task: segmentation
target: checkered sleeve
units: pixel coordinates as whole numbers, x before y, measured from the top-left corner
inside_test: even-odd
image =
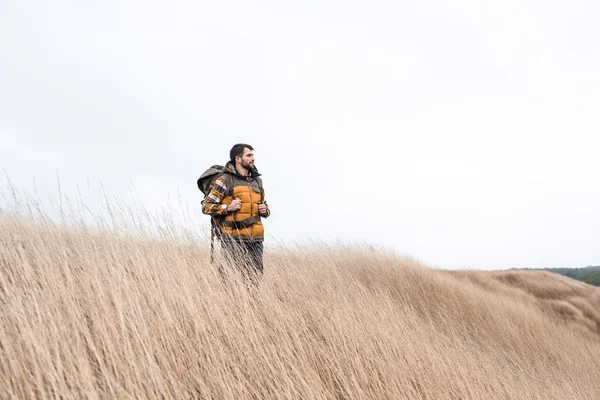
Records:
[[[227,188],[225,181],[221,178],[217,178],[214,183],[208,195],[207,195],[202,203],[202,213],[213,216],[222,215],[227,215],[226,207],[228,206],[221,203],[226,194]]]

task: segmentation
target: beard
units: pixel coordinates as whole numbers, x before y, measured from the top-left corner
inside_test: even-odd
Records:
[[[243,161],[241,162],[241,166],[249,171],[254,170],[255,168],[254,163],[247,163]]]

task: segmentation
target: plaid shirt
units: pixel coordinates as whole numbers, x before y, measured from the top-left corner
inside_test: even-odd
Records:
[[[226,212],[227,205],[221,203],[227,191],[227,187],[225,181],[221,178],[217,178],[214,183],[213,187],[202,203],[202,212],[209,215],[214,216],[226,215],[230,213]],[[262,217],[266,218],[270,216],[270,210],[268,205],[265,200],[264,204],[267,206],[267,213]]]

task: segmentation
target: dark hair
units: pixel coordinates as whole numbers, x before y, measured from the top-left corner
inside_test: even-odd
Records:
[[[248,144],[239,143],[234,145],[230,151],[230,159],[232,163],[235,163],[235,159],[237,155],[238,156],[242,157],[246,148],[253,151],[254,150],[252,146]]]

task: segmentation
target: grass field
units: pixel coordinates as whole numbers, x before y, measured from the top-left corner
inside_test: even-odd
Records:
[[[311,250],[271,250],[267,242],[264,278],[258,288],[249,288],[234,274],[224,281],[209,262],[207,243],[194,244],[192,240],[150,240],[81,228],[66,229],[9,215],[0,219],[0,398],[94,398],[321,399],[600,399],[600,288],[546,272],[509,271],[503,272],[447,271],[429,269],[410,259],[365,249],[316,247]]]

